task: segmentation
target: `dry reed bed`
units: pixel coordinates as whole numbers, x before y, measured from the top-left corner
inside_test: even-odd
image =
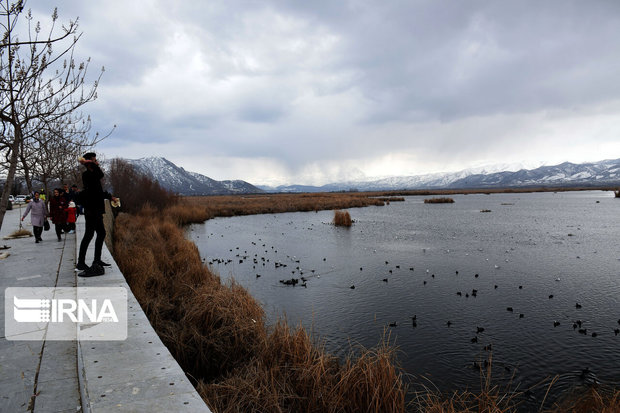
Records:
[[[434,198],[424,199],[424,203],[432,204],[439,203],[454,203],[454,199],[447,197],[440,197],[438,198]]]
[[[336,210],[334,212],[333,225],[338,226],[351,227],[353,222],[350,215],[348,211],[344,211]]]
[[[406,389],[395,361],[393,347],[384,345],[372,350],[366,350],[341,362],[325,352],[322,346],[315,343],[303,328],[292,329],[282,320],[271,328],[266,327],[263,309],[245,289],[233,281],[226,285],[203,264],[195,244],[185,239],[181,224],[205,219],[206,209],[193,205],[177,205],[160,212],[146,207],[138,216],[122,214],[117,218],[114,234],[114,256],[129,285],[155,329],[185,372],[197,382],[199,392],[215,412],[403,412]]]
[[[210,217],[216,217],[291,212],[329,210],[371,206],[369,205],[384,206],[384,200],[371,197],[371,193],[318,193],[314,194],[272,194],[245,196],[219,196],[185,197],[180,201],[185,205],[202,207]]]

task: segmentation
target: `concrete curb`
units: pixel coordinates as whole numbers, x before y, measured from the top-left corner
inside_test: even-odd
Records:
[[[130,289],[106,245],[103,245],[102,260],[112,264],[103,276],[87,278],[77,277],[76,287],[125,287],[128,294],[128,338],[124,341],[78,341],[78,372],[83,411],[164,412],[211,412],[199,395],[176,361],[157,335]],[[79,245],[84,230],[84,221],[81,217],[76,225],[76,249]],[[89,246],[86,263],[92,262],[94,249],[94,238]]]

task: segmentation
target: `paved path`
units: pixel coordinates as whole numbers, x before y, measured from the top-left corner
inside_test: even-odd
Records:
[[[34,237],[8,240],[1,239],[18,228],[20,210],[7,211],[0,233],[0,247],[7,244],[9,256],[0,260],[0,412],[105,412],[109,411],[128,412],[210,412],[183,372],[154,331],[104,244],[102,260],[113,264],[103,277],[77,278],[75,268],[77,243],[83,230],[83,219],[78,219],[77,234],[66,234],[59,243],[53,229],[43,233],[43,243],[35,244]],[[13,341],[5,339],[5,289],[9,287],[120,287],[128,289],[128,338],[123,341]],[[86,259],[92,261],[94,239]]]

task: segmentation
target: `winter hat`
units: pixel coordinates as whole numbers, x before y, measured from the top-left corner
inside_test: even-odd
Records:
[[[70,201],[69,206],[71,208],[75,208],[76,206],[74,202],[72,201]]]

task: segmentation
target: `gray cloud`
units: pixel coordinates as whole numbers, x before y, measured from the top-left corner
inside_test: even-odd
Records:
[[[620,84],[615,80],[620,69],[620,43],[615,40],[620,30],[620,3],[612,1],[588,2],[576,1],[389,1],[290,1],[164,2],[122,2],[113,0],[97,3],[69,0],[59,8],[61,20],[79,16],[84,35],[77,48],[82,55],[93,57],[93,67],[106,66],[97,102],[90,107],[95,126],[104,130],[118,123],[118,131],[100,147],[127,156],[168,155],[202,167],[201,173],[253,180],[244,164],[252,165],[251,173],[266,181],[328,180],[359,168],[354,174],[385,175],[464,168],[474,164],[524,161],[593,160],[620,155],[618,111]],[[50,14],[44,1],[32,1],[27,4],[41,14]]]

